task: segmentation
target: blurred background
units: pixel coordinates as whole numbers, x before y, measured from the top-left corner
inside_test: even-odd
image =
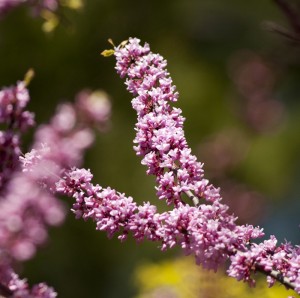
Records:
[[[285,238],[295,244],[299,243],[300,173],[300,68],[299,33],[275,1],[202,0],[178,1],[158,1],[84,0],[82,8],[75,10],[62,8],[59,25],[49,33],[42,30],[43,20],[38,16],[32,17],[29,7],[18,7],[0,18],[0,86],[9,86],[21,79],[29,68],[34,68],[36,75],[29,88],[31,95],[30,109],[35,112],[38,124],[48,121],[60,102],[73,100],[76,94],[84,88],[105,90],[112,100],[112,117],[109,131],[98,135],[94,146],[87,154],[84,166],[91,169],[94,174],[94,182],[104,186],[110,186],[140,202],[145,201],[156,202],[153,177],[147,177],[144,168],[132,149],[136,116],[130,105],[131,98],[122,81],[114,71],[114,59],[100,56],[101,51],[110,47],[106,39],[111,38],[117,44],[129,37],[137,37],[150,44],[152,51],[160,53],[168,60],[168,69],[180,94],[177,106],[181,108],[186,119],[185,126],[186,137],[194,152],[205,165],[206,176],[216,185],[221,187],[224,200],[238,217],[241,224],[246,222],[264,227],[267,235],[274,234],[283,242]],[[163,264],[162,258],[172,265],[182,254],[176,249],[163,254],[155,243],[136,244],[131,238],[122,244],[116,239],[109,240],[104,233],[95,230],[94,223],[75,220],[70,211],[64,225],[50,231],[50,239],[33,260],[26,262],[21,269],[21,276],[25,276],[33,283],[45,281],[56,289],[61,297],[133,297],[144,294],[143,280],[151,281],[158,272],[143,275],[139,268],[145,264]],[[183,296],[176,289],[172,292],[141,297],[200,297],[200,289],[195,296],[190,293]],[[299,1],[294,1],[294,5],[300,19]],[[158,202],[162,211],[165,207],[163,202]],[[32,135],[28,135],[26,140],[29,144]],[[69,207],[73,203],[64,199]],[[192,267],[191,257],[187,262]],[[186,265],[184,271],[190,271]]]

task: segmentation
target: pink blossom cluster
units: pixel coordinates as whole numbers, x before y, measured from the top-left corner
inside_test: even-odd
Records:
[[[0,186],[0,289],[1,295],[12,297],[56,297],[55,291],[43,284],[37,285],[30,290],[26,280],[20,280],[11,267],[11,263],[15,260],[22,261],[28,259],[34,255],[37,246],[45,242],[47,235],[47,226],[60,224],[64,216],[64,211],[60,202],[47,191],[40,188],[32,179],[21,172],[19,158],[21,155],[21,136],[28,128],[34,125],[34,115],[25,109],[30,99],[25,81],[21,81],[15,86],[4,88],[0,91],[0,121],[5,129],[0,131],[0,155],[1,157]]]
[[[103,188],[98,185],[94,186],[91,182],[92,176],[90,171],[83,169],[74,169],[66,174],[57,184],[57,189],[60,193],[72,196],[76,199],[72,210],[75,214],[76,218],[91,219],[96,222],[97,230],[106,231],[109,237],[119,234],[118,238],[124,241],[130,232],[138,242],[144,240],[157,241],[161,243],[161,249],[165,250],[176,245],[181,246],[185,254],[195,254],[196,262],[207,268],[216,270],[218,266],[226,260],[229,252],[246,249],[245,244],[251,239],[256,238],[262,235],[260,230],[251,226],[235,226],[235,218],[226,213],[227,207],[216,200],[212,205],[201,205],[197,207],[193,207],[179,203],[176,208],[167,212],[158,213],[156,207],[148,202],[138,206],[132,199],[110,188]]]
[[[104,188],[91,182],[93,176],[89,170],[79,169],[84,151],[90,146],[94,138],[91,126],[103,130],[106,126],[110,113],[110,105],[106,95],[101,92],[82,91],[77,97],[75,104],[61,104],[49,124],[40,126],[36,131],[31,151],[22,156],[20,145],[20,136],[26,129],[34,124],[33,115],[25,110],[29,97],[25,82],[18,83],[16,87],[5,88],[0,91],[0,122],[7,128],[0,132],[0,155],[3,159],[0,175],[0,282],[0,295],[19,298],[56,297],[56,293],[44,284],[39,284],[30,289],[26,281],[19,278],[12,268],[13,261],[23,261],[32,257],[37,247],[44,243],[47,238],[47,226],[60,224],[64,217],[64,209],[61,203],[56,197],[57,193],[75,198],[72,211],[77,218],[90,219],[96,223],[96,229],[107,233],[108,237],[118,236],[121,241],[125,241],[130,233],[137,242],[145,240],[158,242],[163,251],[178,245],[186,255],[194,255],[196,263],[208,269],[217,270],[219,266],[229,261],[228,275],[254,285],[254,273],[261,272],[267,276],[269,287],[278,281],[300,294],[300,248],[287,243],[277,245],[277,239],[273,236],[258,244],[257,239],[265,236],[260,228],[249,225],[238,225],[235,217],[228,212],[228,206],[223,203],[219,189],[213,186],[204,176],[203,166],[191,152],[185,137],[183,127],[184,119],[179,109],[172,106],[179,96],[166,69],[167,63],[160,55],[151,53],[148,43],[141,47],[139,39],[131,38],[126,42],[115,48],[114,53],[117,61],[116,69],[121,77],[126,77],[127,88],[135,97],[132,101],[133,108],[137,111],[136,136],[134,140],[136,154],[142,157],[142,164],[147,165],[147,174],[156,176],[158,198],[166,200],[167,204],[172,206],[171,210],[159,213],[156,207],[148,202],[139,205],[130,197],[111,188]]]
[[[34,126],[34,115],[25,109],[29,101],[29,94],[24,82],[20,81],[16,86],[7,87],[0,90],[0,123],[7,129],[3,130],[0,130],[0,158],[1,162],[0,167],[0,194],[8,180],[10,179],[11,175],[18,165],[18,160],[21,153],[20,144],[20,132],[24,133],[28,128]]]
[[[274,98],[274,88],[276,84],[278,72],[271,63],[264,58],[250,51],[243,50],[234,54],[234,55],[229,64],[230,74],[239,94],[238,111],[239,116],[242,117],[249,127],[259,133],[269,133],[278,130],[282,125],[284,120],[285,108],[283,103]]]
[[[20,279],[19,277],[8,264],[0,264],[0,293],[1,297],[24,298],[53,298],[57,297],[57,294],[52,287],[48,287],[45,283],[40,283],[35,285],[30,289],[29,285],[26,279]]]
[[[93,126],[103,131],[107,126],[110,115],[111,105],[106,94],[99,91],[92,92],[88,90],[84,90],[77,95],[74,104],[66,103],[59,105],[55,114],[49,124],[39,126],[35,133],[35,138],[32,150],[20,158],[22,165],[22,170],[34,177],[50,189],[61,175],[64,170],[72,167],[81,165],[84,152],[94,142],[94,135]]]
[[[127,76],[126,82],[127,88],[135,97],[132,101],[132,106],[137,112],[138,117],[136,127],[136,137],[134,142],[138,145],[134,147],[138,155],[143,157],[142,163],[148,167],[147,174],[151,174],[155,175],[158,184],[157,189],[157,194],[160,199],[166,199],[168,204],[174,203],[177,204],[181,201],[181,194],[188,190],[192,190],[198,195],[207,197],[212,201],[219,198],[218,190],[211,186],[208,186],[208,181],[203,179],[203,173],[202,164],[197,161],[196,157],[192,155],[185,138],[183,128],[184,119],[181,115],[181,110],[170,106],[170,102],[176,101],[178,97],[178,93],[165,67],[167,63],[160,55],[151,53],[148,45],[141,47],[138,39],[130,39],[129,43],[124,47],[115,48],[115,54],[117,61],[116,68],[121,77]]]
[[[227,207],[221,204],[220,192],[204,178],[202,166],[192,154],[184,136],[183,127],[184,120],[179,109],[171,107],[170,103],[177,100],[178,95],[166,69],[166,62],[160,55],[151,53],[148,43],[141,47],[139,39],[130,38],[127,43],[115,48],[116,69],[121,77],[126,77],[127,88],[135,97],[132,101],[133,108],[137,111],[138,120],[135,128],[137,132],[135,140],[137,154],[143,157],[142,163],[148,166],[147,174],[155,174],[158,183],[157,190],[157,197],[166,199],[168,203],[174,200],[175,206],[173,211],[181,213],[182,205],[177,202],[182,202],[182,195],[187,194],[197,207],[185,206],[186,212],[189,219],[195,218],[189,214],[195,214],[194,207],[197,211],[196,222],[195,226],[182,226],[186,234],[184,246],[189,246],[191,242],[188,236],[197,235],[195,243],[202,243],[203,239],[207,247],[203,247],[200,259],[196,244],[189,249],[195,253],[197,262],[209,268],[206,263],[215,260],[215,269],[222,258],[216,258],[214,251],[220,249],[223,259],[230,258],[231,264],[228,270],[228,274],[238,279],[254,283],[251,273],[262,271],[267,275],[269,284],[276,279],[300,293],[300,248],[284,244],[276,247],[277,239],[273,236],[268,240],[260,244],[252,244],[252,239],[263,236],[262,231],[257,228],[236,225],[234,220],[227,212]],[[205,217],[206,230],[197,222],[201,219],[203,210],[208,210],[213,218]],[[204,199],[212,205],[199,205],[200,199]],[[172,219],[181,227],[181,216]],[[176,231],[172,231],[172,235],[176,235]],[[206,238],[212,230],[213,234]],[[244,233],[244,237],[240,236]]]
[[[62,202],[53,193],[53,187],[65,170],[81,164],[84,152],[92,143],[94,139],[92,125],[103,130],[110,114],[110,103],[105,94],[94,93],[90,91],[86,91],[78,96],[75,104],[63,104],[59,106],[56,113],[49,124],[39,126],[35,134],[32,149],[28,154],[23,155],[20,148],[22,135],[28,127],[33,126],[33,114],[26,110],[26,106],[29,100],[29,94],[24,81],[18,83],[16,87],[5,88],[0,91],[0,121],[6,130],[0,131],[1,140],[0,147],[1,164],[0,181],[0,267],[2,273],[0,277],[0,291],[11,291],[12,297],[56,297],[55,293],[42,284],[35,286],[30,290],[26,281],[20,280],[16,274],[12,272],[11,265],[16,261],[24,261],[33,257],[38,246],[44,244],[48,237],[48,227],[61,224],[65,216],[65,208]]]
[[[9,183],[5,196],[0,198],[0,207],[1,211],[0,218],[0,248],[1,258],[11,258],[19,261],[23,261],[32,258],[36,251],[37,247],[45,243],[48,234],[47,231],[49,226],[56,226],[62,223],[65,215],[65,209],[63,204],[59,201],[49,192],[42,188],[29,177],[20,173],[16,173]]]
[[[290,243],[284,243],[278,246],[277,245],[277,240],[273,235],[269,239],[259,244],[253,243],[247,251],[238,251],[230,257],[231,261],[231,264],[228,270],[228,275],[234,277],[238,280],[248,281],[250,284],[254,282],[252,275],[252,270],[260,271],[267,275],[267,282],[271,287],[275,282],[277,280],[285,284],[289,288],[293,288],[298,293],[300,293],[300,246],[293,247]]]
[[[160,242],[162,251],[175,246],[180,246],[186,255],[195,254],[196,262],[206,268],[215,270],[230,257],[231,263],[228,272],[229,276],[246,281],[251,285],[255,284],[253,277],[254,271],[260,271],[268,276],[268,282],[271,287],[277,279],[290,288],[295,289],[299,294],[299,268],[300,248],[285,244],[276,247],[277,241],[274,236],[260,244],[247,245],[251,240],[263,236],[262,231],[251,226],[239,226],[234,223],[235,219],[227,214],[227,207],[215,201],[212,205],[201,204],[197,207],[180,204],[172,210],[158,214],[156,206],[147,202],[139,206],[129,197],[110,188],[105,188],[91,183],[92,175],[89,170],[81,169],[74,169],[65,173],[65,176],[57,184],[57,192],[76,198],[72,210],[77,218],[90,219],[96,223],[96,230],[105,231],[110,239],[117,234],[120,240],[124,242],[130,233],[138,243],[144,240]]]
[[[12,9],[22,4],[24,2],[21,0],[1,0],[0,3],[0,15],[4,15],[5,14]]]
[[[85,89],[78,93],[75,99],[75,107],[81,122],[84,123],[88,127],[92,126],[96,127],[99,131],[104,131],[108,128],[111,111],[111,104],[109,99],[108,94],[101,90],[97,90],[92,92],[91,90]]]
[[[48,10],[53,11],[57,10],[59,4],[58,0],[44,0],[40,1],[30,0],[0,0],[0,16],[6,14],[6,13],[14,8],[25,4],[33,8],[34,11],[39,12],[44,9]]]
[[[201,243],[205,237],[204,243],[207,245],[199,255],[197,245],[193,244],[189,249],[195,253],[197,262],[209,268],[206,263],[215,260],[215,266],[210,266],[216,268],[222,258],[216,257],[214,251],[220,249],[223,259],[230,258],[231,264],[228,270],[228,274],[238,279],[254,283],[251,273],[262,270],[268,277],[269,285],[276,279],[300,293],[300,251],[299,247],[283,244],[276,248],[277,239],[273,236],[268,240],[260,244],[252,244],[252,239],[263,236],[262,230],[248,226],[239,226],[235,224],[235,220],[227,212],[227,207],[221,204],[220,192],[204,178],[202,166],[192,154],[184,136],[183,127],[183,118],[179,109],[171,107],[169,103],[177,100],[178,95],[166,69],[166,62],[160,55],[151,53],[148,43],[141,47],[140,40],[131,37],[127,43],[115,48],[116,68],[121,77],[126,77],[127,88],[135,97],[132,101],[133,108],[137,111],[138,119],[136,126],[137,135],[134,141],[137,145],[135,149],[143,158],[142,163],[148,166],[147,174],[155,174],[158,183],[157,190],[158,197],[166,199],[168,203],[173,200],[175,204],[173,212],[177,212],[181,215],[172,219],[181,227],[182,212],[181,197],[185,193],[192,199],[196,207],[185,206],[188,220],[195,217],[190,215],[195,213],[196,208],[195,225],[182,226],[185,232],[184,245],[178,239],[173,242],[185,247],[191,244],[189,236],[194,234],[195,243]],[[199,205],[200,199],[204,199],[212,205]],[[212,217],[203,217],[203,210],[208,210]],[[198,222],[205,218],[206,230]],[[212,230],[212,235],[206,238]],[[173,236],[176,232],[171,230]],[[240,236],[244,233],[244,237]]]
[[[34,115],[28,111],[25,110],[30,98],[25,82],[20,81],[14,86],[3,88],[0,92],[0,122],[8,125],[10,129],[15,129],[23,131],[27,130],[27,128],[34,125]]]

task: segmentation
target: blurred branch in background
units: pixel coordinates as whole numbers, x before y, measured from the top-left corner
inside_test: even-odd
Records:
[[[289,21],[291,26],[294,30],[297,35],[300,35],[300,15],[299,6],[298,9],[292,3],[292,1],[282,0],[274,0],[274,1],[284,13]]]
[[[300,11],[299,2],[297,5],[290,0],[273,0],[285,15],[293,31],[292,32],[288,30],[281,25],[279,25],[273,22],[265,22],[265,24],[266,28],[283,36],[289,40],[291,42],[296,45],[299,44],[300,40]]]

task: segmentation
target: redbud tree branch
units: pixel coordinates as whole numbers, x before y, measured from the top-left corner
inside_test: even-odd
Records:
[[[286,38],[293,44],[299,44],[300,42],[300,11],[297,11],[297,9],[291,3],[286,0],[273,0],[276,5],[280,8],[287,18],[293,30],[292,31],[287,29],[281,25],[277,24],[273,22],[264,22],[264,27],[268,30],[277,33]]]
[[[280,271],[273,270],[269,271],[265,270],[264,267],[259,264],[259,262],[255,262],[257,263],[254,263],[255,270],[265,275],[266,276],[270,276],[279,282],[283,285],[288,289],[290,289],[295,290],[296,284],[290,281],[290,279],[286,277],[284,277]],[[185,193],[193,203],[195,206],[199,206],[201,197],[200,199],[196,196],[190,191],[186,191]],[[235,253],[228,253],[229,255],[233,255]],[[288,260],[285,261],[288,262]]]
[[[134,140],[136,154],[142,157],[141,163],[147,166],[147,174],[156,176],[158,198],[166,200],[167,204],[173,206],[172,210],[158,214],[156,207],[148,203],[138,206],[132,199],[110,188],[105,188],[91,183],[92,175],[89,171],[76,169],[66,172],[66,176],[57,183],[57,191],[76,199],[72,210],[77,218],[92,219],[96,224],[96,229],[107,232],[109,237],[119,234],[119,240],[125,240],[130,232],[137,241],[147,240],[161,242],[161,249],[165,250],[176,245],[181,246],[185,254],[193,254],[198,265],[215,270],[227,260],[231,262],[227,272],[229,276],[254,284],[253,275],[257,270],[268,276],[269,287],[273,285],[276,280],[300,294],[300,268],[299,261],[300,249],[287,243],[278,245],[275,235],[258,244],[252,241],[265,235],[260,228],[249,225],[237,225],[235,217],[227,212],[229,207],[221,202],[220,190],[212,185],[204,176],[203,166],[191,152],[184,135],[183,126],[184,119],[181,115],[181,110],[170,105],[178,99],[178,93],[166,69],[167,62],[158,54],[152,53],[148,44],[140,45],[140,40],[133,37],[119,46],[103,52],[105,56],[115,55],[117,61],[116,68],[121,78],[126,77],[127,90],[133,94],[132,106],[137,111],[136,136]],[[194,206],[184,203],[181,197],[185,193]]]
[[[290,24],[294,30],[297,34],[298,35],[300,35],[300,12],[295,9],[295,7],[293,7],[291,3],[290,3],[286,0],[273,0],[283,12],[289,20]]]

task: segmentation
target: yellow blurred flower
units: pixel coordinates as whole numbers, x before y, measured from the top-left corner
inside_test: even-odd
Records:
[[[295,297],[299,297],[292,291],[287,291],[284,286],[277,284],[272,288],[268,288],[264,278],[259,279],[255,288],[251,288],[246,284],[229,277],[220,270],[216,273],[202,269],[194,263],[193,259],[186,257],[173,260],[163,261],[157,264],[151,263],[140,264],[134,274],[134,279],[138,292],[136,298],[214,298],[218,297],[227,298],[251,298],[255,297],[272,298],[283,298],[291,295]]]

